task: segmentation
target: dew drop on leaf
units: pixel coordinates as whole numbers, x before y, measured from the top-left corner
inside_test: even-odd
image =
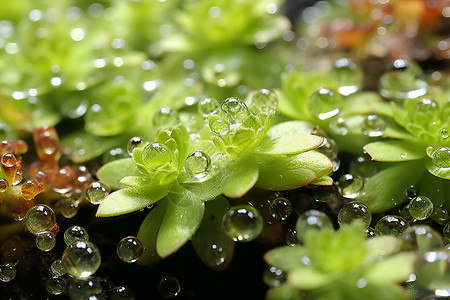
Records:
[[[365,135],[372,137],[377,137],[382,135],[386,125],[384,119],[380,116],[373,114],[371,114],[366,117],[363,122],[362,127],[362,133]]]
[[[32,234],[36,235],[41,232],[48,231],[52,230],[56,223],[56,216],[52,208],[47,205],[43,204],[39,204],[30,208],[27,212],[25,218],[25,224],[27,228]]]
[[[304,238],[306,231],[311,230],[333,230],[333,225],[329,217],[324,213],[320,211],[316,210],[309,210],[303,214],[299,217],[296,224],[297,238],[302,242]]]
[[[446,130],[448,129],[443,128],[445,129],[440,130],[440,133],[439,133],[442,139],[446,139],[449,138],[450,135],[448,131]]]
[[[69,246],[77,242],[85,242],[89,241],[89,235],[87,231],[83,227],[79,226],[70,226],[64,233],[64,241],[67,246]]]
[[[56,238],[54,234],[52,232],[48,231],[44,231],[39,233],[36,235],[36,241],[35,241],[37,248],[41,250],[42,251],[49,251],[53,249],[56,244]]]
[[[207,175],[211,167],[211,160],[209,156],[205,153],[201,151],[195,151],[188,155],[186,159],[185,166],[187,173],[197,178],[201,178]]]
[[[261,215],[258,210],[254,207],[249,205],[239,205],[231,207],[229,211],[223,216],[222,223],[222,227],[225,233],[235,241],[242,241],[246,242],[254,239],[261,233],[263,226],[263,220]]]
[[[109,193],[110,191],[110,187],[106,184],[102,182],[98,181],[94,182],[92,182],[89,186],[86,191],[86,199],[91,203],[95,205],[97,205],[101,203],[106,197]]]
[[[437,249],[443,247],[444,243],[442,238],[439,233],[430,227],[426,225],[415,225],[408,228],[400,235],[399,239],[400,243],[400,247],[399,247],[401,251],[419,251],[423,253],[428,251]]]
[[[58,260],[53,261],[50,268],[51,273],[55,276],[61,276],[67,273],[67,272],[63,263],[61,259],[56,259]]]
[[[0,178],[0,193],[4,193],[8,189],[9,185],[8,181],[4,178]]]
[[[340,117],[336,117],[332,119],[331,119],[329,123],[329,127],[333,133],[344,136],[348,134],[349,130],[346,123],[344,118]]]
[[[364,225],[365,228],[369,227],[372,219],[372,214],[369,208],[364,203],[357,201],[352,201],[347,203],[339,210],[338,217],[338,222],[341,227],[344,225],[348,225],[357,220],[361,221]]]
[[[337,183],[338,189],[340,193],[344,198],[353,199],[357,197],[363,188],[364,184],[364,182],[360,177],[354,176],[351,174],[343,174],[339,179]]]
[[[432,201],[427,197],[425,196],[417,196],[412,199],[409,203],[409,211],[412,217],[417,220],[424,220],[431,216],[431,213],[432,215],[434,209]]]
[[[268,89],[261,89],[256,92],[252,95],[251,100],[249,106],[252,111],[257,114],[257,113],[262,112],[269,112],[276,111],[278,106],[278,100],[276,94],[272,91]]]
[[[162,108],[156,112],[153,117],[153,125],[156,127],[169,127],[177,125],[180,121],[179,115],[178,112],[172,109],[168,108]]]
[[[273,198],[270,202],[269,207],[269,212],[273,218],[277,219],[278,220],[285,220],[290,216],[293,211],[293,208],[291,202],[287,199],[283,197],[279,197],[274,199]]]
[[[446,147],[442,147],[435,150],[432,155],[432,160],[435,166],[439,168],[450,168],[450,148]]]
[[[300,244],[300,241],[298,240],[297,233],[295,229],[291,229],[287,231],[285,237],[286,244],[289,246],[295,246]]]
[[[237,98],[233,97],[232,97],[225,99],[221,104],[221,109],[225,114],[228,118],[230,124],[239,124],[243,122],[245,118],[249,115],[249,112],[246,104]]]
[[[205,117],[207,117],[213,114],[215,114],[219,112],[220,106],[219,102],[216,99],[212,98],[205,98],[199,102],[198,105],[198,111]]]
[[[210,128],[213,133],[217,135],[224,135],[228,133],[230,129],[230,127],[229,123],[222,119],[220,116],[216,115],[213,115],[209,117],[208,122]]]
[[[158,283],[157,289],[160,296],[166,299],[172,299],[176,297],[180,292],[181,291],[181,287],[179,282],[177,278],[170,276],[166,276],[162,278],[161,279]]]
[[[341,58],[336,60],[331,71],[332,77],[337,81],[338,87],[338,92],[345,96],[352,94],[360,90],[363,82],[363,73],[361,68],[349,58]]]
[[[133,150],[137,148],[144,147],[146,143],[146,142],[143,138],[139,137],[134,137],[130,139],[127,144],[127,151],[130,156],[134,155],[133,154]]]
[[[263,279],[264,283],[270,287],[276,287],[280,285],[286,281],[286,273],[282,270],[275,267],[267,267],[263,274]]]
[[[400,235],[405,229],[409,227],[409,225],[407,221],[401,217],[400,216],[392,215],[387,215],[383,217],[382,217],[376,224],[374,229],[377,236],[378,235],[392,235],[396,237],[400,236]]]
[[[378,172],[378,168],[376,164],[376,163],[371,161],[370,158],[363,156],[359,156],[354,159],[350,164],[350,172],[355,175],[365,179],[370,177],[374,175]]]
[[[335,116],[339,113],[341,108],[343,104],[343,100],[341,95],[327,88],[322,87],[317,90],[310,95],[307,101],[307,105],[311,115],[321,120],[325,120]]]
[[[337,191],[334,185],[330,185],[332,186],[318,186],[312,189],[312,195],[315,200],[321,202],[326,202],[332,199],[337,195]]]
[[[0,281],[4,282],[8,282],[14,279],[16,275],[16,268],[14,264],[10,263],[5,263],[7,264],[1,264],[0,267]]]
[[[62,294],[65,290],[66,288],[66,284],[64,278],[57,276],[52,276],[47,279],[45,283],[45,287],[48,293],[52,294],[53,295],[58,295]]]
[[[143,250],[143,245],[140,240],[139,241],[136,237],[130,236],[129,236],[120,240],[118,244],[116,249],[118,255],[121,260],[127,263],[132,263],[137,261],[142,254]]]
[[[86,241],[79,241],[72,244],[66,248],[63,254],[62,259],[64,265],[67,270],[68,274],[74,277],[88,277],[96,272],[101,262],[101,258],[100,253],[98,249],[93,243]]]
[[[168,163],[172,162],[173,158],[173,153],[171,149],[167,145],[160,143],[148,143],[144,148],[142,152],[142,161],[145,167],[153,171],[154,171]]]

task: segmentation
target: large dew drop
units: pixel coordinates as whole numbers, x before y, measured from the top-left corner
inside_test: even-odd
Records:
[[[16,275],[16,269],[14,264],[10,263],[8,263],[0,265],[0,281],[4,282],[8,282],[14,279]]]
[[[85,241],[74,243],[67,247],[63,254],[62,259],[64,265],[67,270],[68,274],[74,277],[79,277],[83,278],[88,277],[96,272],[100,265],[101,261],[101,257],[100,253],[98,249],[94,244],[90,242]]]
[[[293,208],[291,202],[287,199],[282,197],[278,197],[278,198],[273,199],[270,201],[269,208],[269,212],[273,218],[280,220],[285,220],[290,216],[293,211]]]
[[[89,186],[86,191],[86,199],[91,203],[95,205],[99,205],[106,197],[109,193],[110,191],[110,187],[104,183],[98,181],[96,182],[92,182]]]
[[[424,220],[430,217],[433,212],[434,208],[432,201],[427,197],[425,196],[419,196],[415,197],[410,201],[408,206],[409,212],[414,219],[419,220]]]
[[[48,231],[52,230],[56,223],[56,216],[53,210],[49,206],[44,204],[40,204],[32,207],[28,210],[25,219],[25,224],[27,228],[32,234],[36,235],[41,232]]]
[[[197,178],[201,178],[205,177],[208,173],[211,167],[211,160],[209,156],[205,153],[201,151],[195,151],[188,155],[186,159],[185,166],[187,173]]]
[[[217,115],[211,115],[208,120],[208,123],[209,127],[214,134],[219,135],[224,135],[228,133],[230,129],[230,124],[219,116]]]
[[[147,143],[143,138],[139,137],[134,137],[130,139],[127,144],[127,151],[130,156],[134,155],[133,154],[133,150],[137,148],[144,147]]]
[[[220,104],[219,103],[216,99],[212,98],[204,98],[203,100],[198,103],[198,111],[205,117],[207,117],[218,112],[220,108]]]
[[[343,100],[341,95],[327,88],[322,87],[317,90],[310,95],[307,101],[307,105],[311,115],[321,120],[325,120],[335,116],[339,113],[341,108],[343,104]]]
[[[399,216],[391,215],[387,215],[383,217],[376,223],[374,230],[377,236],[378,235],[392,235],[396,237],[401,236],[399,235],[409,227],[409,225],[406,220]]]
[[[172,299],[176,297],[180,292],[181,289],[180,284],[177,278],[170,276],[166,276],[162,278],[161,279],[158,283],[157,289],[160,296],[166,299]]]
[[[258,210],[254,207],[249,205],[239,205],[231,207],[229,211],[223,216],[222,223],[222,227],[225,233],[235,241],[242,241],[246,242],[255,239],[261,232],[263,228],[263,220],[261,215]]]
[[[253,94],[249,105],[250,109],[255,113],[264,112],[269,112],[276,111],[278,106],[278,100],[276,94],[272,91],[268,89],[261,89]]]
[[[45,232],[41,232],[36,235],[36,241],[35,241],[37,248],[41,250],[42,251],[49,251],[53,249],[56,244],[56,238],[54,234],[52,232],[48,231],[43,231]]]
[[[249,112],[246,104],[237,98],[233,97],[231,97],[224,100],[221,104],[221,109],[225,114],[228,118],[230,124],[239,124],[243,122],[245,118],[249,115]]]
[[[172,162],[173,158],[173,153],[171,149],[167,145],[160,143],[148,143],[144,148],[142,152],[142,161],[146,168],[150,169],[150,170],[154,171],[168,163]]]
[[[338,189],[340,193],[344,198],[353,199],[357,197],[363,188],[364,184],[364,182],[361,178],[357,177],[352,176],[354,175],[349,174],[345,174],[340,177],[337,184],[338,185]]]
[[[438,249],[444,246],[443,240],[439,233],[430,227],[426,225],[416,225],[406,229],[399,237],[400,243],[400,250],[405,251],[418,251],[422,253],[428,251]]]
[[[120,259],[125,262],[128,263],[132,263],[137,261],[141,255],[143,251],[143,244],[137,238],[132,236],[128,236],[120,240],[117,246],[117,253]]]
[[[333,77],[337,82],[338,86],[338,92],[345,96],[352,94],[360,90],[363,82],[363,72],[361,68],[349,58],[342,58],[335,61],[334,65],[331,72]]]
[[[442,147],[435,150],[432,155],[432,160],[436,167],[441,168],[450,168],[450,148],[446,147]]]
[[[48,293],[52,294],[53,295],[59,295],[63,293],[65,291],[66,287],[66,283],[63,277],[53,276],[47,279],[45,283],[45,287]]]
[[[365,228],[369,227],[372,219],[372,215],[369,208],[365,204],[358,201],[353,201],[344,205],[340,210],[338,214],[338,222],[340,226],[347,225],[357,220],[361,221],[364,225]]]
[[[333,230],[333,225],[329,217],[324,213],[320,211],[316,210],[309,210],[300,216],[297,221],[296,226],[297,238],[303,243],[305,234],[309,230]]]
[[[77,242],[85,242],[89,241],[89,235],[87,231],[83,227],[79,226],[73,226],[69,228],[64,232],[64,241],[67,246],[69,246]]]
[[[180,119],[177,111],[173,110],[169,108],[161,108],[160,110],[156,112],[153,118],[153,125],[158,128],[159,127],[171,127],[177,125],[180,121]]]
[[[382,135],[386,126],[385,121],[382,117],[374,114],[371,114],[366,117],[363,122],[362,127],[362,133],[365,135],[372,137],[377,137]]]
[[[58,260],[53,261],[50,268],[51,273],[58,277],[61,276],[62,276],[67,273],[67,271],[62,261],[63,260],[58,259]]]

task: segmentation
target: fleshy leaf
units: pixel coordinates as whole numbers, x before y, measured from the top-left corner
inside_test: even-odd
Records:
[[[204,181],[199,182],[195,182],[181,183],[181,185],[197,196],[200,201],[206,201],[214,199],[222,193],[222,182],[224,179],[224,171],[216,174]]]
[[[332,178],[329,176],[325,175],[318,178],[309,184],[319,186],[329,186],[333,184],[333,178]]]
[[[312,132],[314,127],[315,126],[311,123],[304,121],[285,121],[287,122],[280,123],[272,126],[267,133],[267,137],[275,138],[290,135],[297,135],[308,134]]]
[[[281,136],[276,138],[264,140],[262,144],[256,150],[256,152],[275,155],[282,155],[295,154],[313,149],[318,147],[324,142],[324,138],[319,136],[313,135],[305,134],[303,135],[297,135]]]
[[[426,156],[425,147],[421,144],[416,142],[403,140],[393,140],[389,141],[384,141],[374,142],[367,145],[363,148],[371,157],[373,160],[386,162],[405,161],[414,160],[422,158]]]
[[[393,236],[387,235],[382,236],[378,236],[371,238],[366,241],[366,244],[368,251],[366,259],[366,264],[370,264],[381,257],[390,255],[397,250],[397,238]]]
[[[141,175],[136,166],[132,158],[122,158],[124,159],[119,159],[111,162],[104,165],[98,170],[96,174],[99,180],[103,182],[108,184],[112,189],[119,189],[124,187],[124,185],[120,183],[121,179],[126,176],[137,176]]]
[[[163,258],[164,258],[178,250],[182,246],[191,238],[201,223],[205,208],[203,203],[193,194],[188,190],[182,187],[181,186],[178,192],[169,192],[166,198],[168,202],[167,209],[158,234],[156,245],[157,253]]]
[[[416,254],[412,252],[404,252],[391,257],[385,259],[374,264],[369,267],[364,276],[367,281],[374,283],[379,283],[381,284],[395,282],[399,283],[407,280],[412,273],[413,275],[414,271],[413,264],[416,257]]]
[[[277,287],[272,288],[268,291],[266,299],[269,300],[300,300],[303,298],[301,295],[300,291],[297,290],[286,283],[284,283]]]
[[[246,193],[254,186],[258,179],[259,173],[257,165],[250,159],[241,159],[235,164],[229,166],[229,172],[224,180],[223,184],[222,189],[223,194],[231,198],[237,198],[241,197]]]
[[[289,272],[287,279],[290,285],[298,289],[314,289],[319,288],[325,285],[334,280],[333,277],[326,273],[321,272],[316,269],[306,266],[302,266],[304,267],[297,268]]]
[[[428,171],[435,176],[443,179],[450,180],[450,168],[442,168],[438,167],[433,163],[431,159],[428,159],[426,162],[426,166]]]
[[[301,246],[282,246],[284,247],[279,247],[271,250],[264,255],[264,259],[266,263],[272,266],[276,267],[285,271],[289,271],[301,266],[302,266],[301,259],[302,257],[307,255],[308,252],[307,249]]]
[[[156,202],[168,194],[167,186],[153,186],[151,187],[129,188],[121,189],[110,194],[102,201],[97,210],[96,216],[101,217],[108,217],[120,215],[132,212],[148,206]]]

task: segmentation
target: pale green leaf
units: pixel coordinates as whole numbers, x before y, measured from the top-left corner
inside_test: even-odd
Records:
[[[325,138],[315,135],[304,134],[302,135],[294,135],[282,136],[270,139],[264,140],[262,144],[256,149],[256,152],[275,155],[282,155],[295,154],[313,149],[319,147],[323,142]]]
[[[271,250],[264,255],[264,259],[266,263],[272,266],[276,267],[285,271],[290,271],[298,267],[302,266],[301,259],[303,256],[307,256],[308,252],[307,249],[301,246],[282,246],[284,247],[279,247]]]
[[[363,148],[371,157],[373,160],[386,162],[405,161],[414,160],[422,158],[426,156],[425,147],[421,144],[416,142],[403,140],[392,140],[388,141],[384,141],[374,142],[367,145]]]
[[[334,276],[330,274],[325,273],[318,271],[318,270],[308,266],[303,266],[295,269],[289,272],[287,278],[288,283],[292,286],[298,289],[306,289],[306,290],[319,288],[323,286],[328,284],[329,282],[334,280]]]
[[[441,168],[437,166],[433,163],[431,159],[428,159],[426,162],[426,166],[428,171],[435,176],[443,179],[450,180],[450,168]]]
[[[414,269],[413,264],[416,258],[416,254],[412,252],[403,252],[391,257],[385,259],[385,260],[377,262],[370,266],[365,272],[364,277],[368,282],[384,284],[382,283],[400,283],[407,280],[410,275],[414,273]]]
[[[127,176],[123,178],[122,178],[119,183],[124,186],[131,187],[138,187],[142,186],[149,185],[150,181],[144,176]]]
[[[303,299],[303,298],[300,291],[292,287],[289,284],[285,283],[277,287],[272,288],[267,292],[267,296],[266,299],[269,300],[299,300]]]
[[[253,160],[249,159],[241,159],[235,164],[229,166],[229,171],[225,178],[223,182],[222,191],[225,196],[232,198],[237,198],[241,197],[251,189],[255,184],[258,179],[259,174],[257,165]]]
[[[103,182],[108,184],[112,189],[119,189],[124,187],[124,185],[120,183],[120,180],[126,176],[137,176],[141,175],[136,166],[132,158],[122,158],[124,159],[119,159],[111,162],[104,165],[97,171],[96,175],[99,180]]]
[[[275,138],[290,135],[295,135],[310,134],[313,130],[314,126],[312,123],[304,121],[287,121],[271,126],[271,127],[267,133],[267,136],[271,138]]]
[[[366,257],[366,264],[372,264],[376,260],[384,256],[388,256],[392,254],[397,250],[398,246],[398,240],[396,237],[388,235],[378,236],[368,239],[365,243],[368,250]]]
[[[318,178],[310,183],[311,185],[320,186],[329,186],[333,184],[333,178],[332,178],[329,176],[325,175]]]

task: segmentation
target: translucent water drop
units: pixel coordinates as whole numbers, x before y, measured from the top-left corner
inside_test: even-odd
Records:
[[[213,114],[219,113],[218,112],[220,108],[220,104],[216,99],[212,98],[204,98],[203,100],[198,103],[198,111],[205,117],[207,117]]]
[[[21,193],[24,199],[26,200],[30,200],[34,198],[37,194],[41,193],[44,189],[44,187],[34,180],[28,180],[22,185],[21,189]]]
[[[62,198],[59,200],[60,210],[61,214],[66,218],[73,218],[78,212],[79,208],[79,204],[76,200],[71,197],[64,197],[66,198]]]
[[[169,108],[161,108],[160,110],[156,112],[153,118],[153,125],[156,127],[171,127],[176,125],[179,124],[180,120],[178,112]]]
[[[70,191],[72,189],[77,177],[76,171],[72,168],[68,166],[66,166],[56,171],[58,172],[53,173],[52,180],[52,188],[55,192],[60,193],[66,193]]]
[[[330,185],[332,186],[318,186],[314,188],[311,192],[313,197],[316,201],[322,202],[326,202],[332,199],[337,195],[337,191],[334,185]]]
[[[409,227],[409,225],[406,220],[399,216],[391,215],[387,215],[383,217],[382,217],[376,224],[374,229],[377,236],[378,235],[392,235],[398,237],[403,231]]]
[[[226,261],[229,249],[225,246],[222,245],[224,244],[219,243],[215,243],[211,244],[206,253],[204,257],[205,261],[206,261],[208,266],[218,266],[216,267],[223,265]]]
[[[44,204],[40,204],[32,207],[27,212],[25,218],[25,224],[27,228],[32,234],[36,235],[41,232],[47,231],[51,231],[54,226],[55,226],[56,222],[56,216],[53,210],[49,206]]]
[[[53,275],[57,277],[62,276],[67,273],[66,269],[62,261],[63,260],[58,259],[54,261],[53,261],[51,265],[50,270]]]
[[[102,285],[99,279],[93,276],[88,278],[71,278],[67,281],[67,285],[66,290],[71,299],[88,299],[93,300],[98,298],[96,296],[102,294]],[[95,297],[96,298],[90,298]]]
[[[110,295],[110,299],[113,300],[133,300],[135,299],[133,291],[129,287],[125,286],[117,286],[113,288]]]
[[[89,186],[86,191],[86,199],[91,203],[95,205],[99,205],[106,197],[109,193],[110,191],[110,187],[106,184],[102,182],[96,181],[98,182],[92,182]]]
[[[337,184],[339,192],[344,198],[353,199],[357,197],[363,188],[364,184],[364,182],[361,178],[357,177],[355,177],[351,174],[345,174],[340,177]]]
[[[224,135],[228,133],[230,129],[230,124],[217,115],[213,115],[209,117],[208,122],[209,127],[213,133],[215,133],[217,135]]]
[[[4,168],[12,168],[16,166],[18,162],[15,156],[11,153],[7,153],[3,154],[1,159],[1,163]]]
[[[444,129],[440,130],[440,133],[439,133],[442,139],[446,139],[449,138],[450,135],[448,131],[446,130],[448,129]]]
[[[133,150],[137,148],[144,147],[147,143],[143,138],[139,137],[134,137],[130,139],[127,144],[127,151],[130,156],[134,155],[133,154]]]
[[[443,237],[446,243],[446,244],[450,244],[450,222],[448,222],[443,229]]]
[[[195,151],[188,155],[186,159],[185,166],[187,173],[197,178],[201,178],[207,175],[210,170],[211,166],[211,160],[209,156],[205,153],[201,151]]]
[[[434,209],[432,201],[429,198],[425,196],[417,196],[412,199],[409,203],[409,212],[414,219],[419,220],[424,220],[431,216],[431,213],[432,215]]]
[[[74,277],[80,277],[84,278],[89,276],[96,272],[101,262],[101,258],[100,253],[98,249],[93,243],[86,241],[79,241],[81,242],[76,242],[67,247],[64,252],[62,258],[63,263],[67,270],[68,274]]]
[[[48,278],[45,283],[45,287],[48,293],[52,294],[53,295],[59,295],[65,292],[66,287],[66,283],[63,277],[54,276]]]
[[[268,89],[261,89],[256,92],[252,95],[251,100],[249,106],[251,110],[255,113],[264,112],[269,112],[276,111],[278,106],[278,99],[275,93],[275,92],[272,91]]]
[[[302,242],[303,242],[305,234],[308,230],[333,230],[333,225],[329,217],[324,213],[320,211],[316,210],[309,210],[303,214],[299,217],[296,223],[297,238]]]
[[[130,263],[136,262],[142,254],[143,250],[143,246],[141,242],[137,238],[132,236],[129,236],[124,238],[118,243],[117,248],[117,253],[120,259],[125,262]]]
[[[69,246],[77,242],[85,242],[89,241],[89,235],[87,231],[83,227],[79,226],[73,226],[69,228],[64,232],[64,241],[67,246]]]
[[[401,234],[399,238],[400,242],[400,247],[399,247],[401,251],[417,251],[424,252],[440,248],[444,246],[444,242],[440,234],[436,231],[430,227],[426,225],[415,225],[408,228]]]
[[[332,69],[331,72],[333,76],[332,76],[337,82],[338,86],[338,92],[345,96],[352,94],[360,90],[363,82],[363,73],[361,68],[349,58],[343,58],[336,60]]]
[[[412,114],[413,121],[417,123],[422,125],[429,126],[429,122],[430,118],[434,118],[438,113],[439,109],[438,105],[434,100],[426,98],[424,98],[419,101],[418,102],[414,108],[413,115]]]
[[[384,119],[380,116],[373,114],[371,114],[366,117],[363,122],[362,127],[362,133],[365,135],[372,137],[377,137],[382,135],[386,125]]]
[[[263,228],[263,220],[261,215],[258,210],[254,207],[249,205],[240,205],[231,207],[229,211],[223,216],[222,223],[222,227],[225,233],[235,241],[250,241],[256,238],[261,232]]]
[[[357,201],[351,201],[343,206],[339,211],[338,216],[338,222],[340,226],[346,225],[350,224],[356,220],[360,221],[364,224],[365,228],[369,227],[372,219],[372,214],[369,208],[364,203]]]
[[[181,291],[181,287],[179,282],[177,278],[170,276],[166,276],[162,278],[161,279],[158,283],[157,289],[160,296],[166,299],[172,299],[176,297],[180,292]]]
[[[8,181],[4,178],[0,178],[0,193],[4,193],[8,189],[9,185]]]
[[[43,231],[45,232],[41,232],[36,235],[36,241],[35,241],[37,248],[41,250],[42,251],[49,251],[55,247],[56,243],[56,238],[54,234],[52,232],[48,231]]]
[[[293,210],[293,208],[291,202],[287,199],[282,197],[278,197],[278,198],[273,199],[270,201],[269,208],[269,212],[273,218],[280,220],[285,220],[292,214]]]
[[[295,246],[300,244],[300,242],[297,236],[297,232],[295,229],[292,229],[288,230],[285,236],[285,240],[287,245],[290,246]]]
[[[339,113],[341,108],[343,104],[343,100],[341,95],[327,88],[322,87],[317,90],[310,95],[307,101],[307,105],[311,115],[321,120],[325,120],[335,116]]]
[[[432,160],[435,166],[439,168],[450,168],[450,148],[448,147],[442,147],[435,150],[432,155]]]
[[[282,270],[275,267],[267,267],[263,274],[263,279],[264,283],[270,287],[276,287],[280,285],[286,281],[286,273]]]
[[[102,159],[103,164],[105,164],[109,162],[123,158],[126,158],[130,156],[128,153],[128,152],[121,148],[113,148],[103,154]]]
[[[160,143],[148,143],[144,148],[142,152],[142,161],[145,167],[153,171],[155,171],[166,164],[172,162],[173,158],[173,153],[171,149],[167,145]]]
[[[3,282],[8,282],[14,279],[16,275],[16,268],[14,264],[10,263],[8,263],[0,265],[0,280]]]
[[[433,146],[428,146],[426,149],[426,153],[428,157],[432,158],[432,154],[434,153],[435,149]]]
[[[416,221],[416,220],[411,214],[409,210],[409,203],[402,208],[400,212],[400,216],[408,222],[411,223]]]
[[[344,136],[348,134],[349,130],[346,123],[345,119],[341,117],[334,117],[329,123],[329,127],[333,133]]]
[[[448,291],[450,287],[449,283],[450,281],[450,251],[443,250],[427,251],[417,258],[415,265],[416,282],[422,286],[427,288],[433,291],[437,294],[441,292],[443,296],[448,296]]]
[[[391,63],[390,68],[386,73],[381,76],[380,81],[380,94],[384,97],[398,99],[413,99],[424,95],[427,91],[427,84],[421,77],[422,71],[418,65],[413,62],[402,59],[396,59]]]
[[[230,124],[239,124],[243,122],[245,118],[249,115],[249,112],[246,104],[237,98],[233,97],[224,100],[221,104],[221,109],[225,114],[228,118]]]
[[[350,164],[350,172],[355,175],[364,179],[367,178],[371,177],[377,173],[378,173],[378,168],[376,164],[370,160],[370,158],[363,156],[359,156],[354,159]]]

